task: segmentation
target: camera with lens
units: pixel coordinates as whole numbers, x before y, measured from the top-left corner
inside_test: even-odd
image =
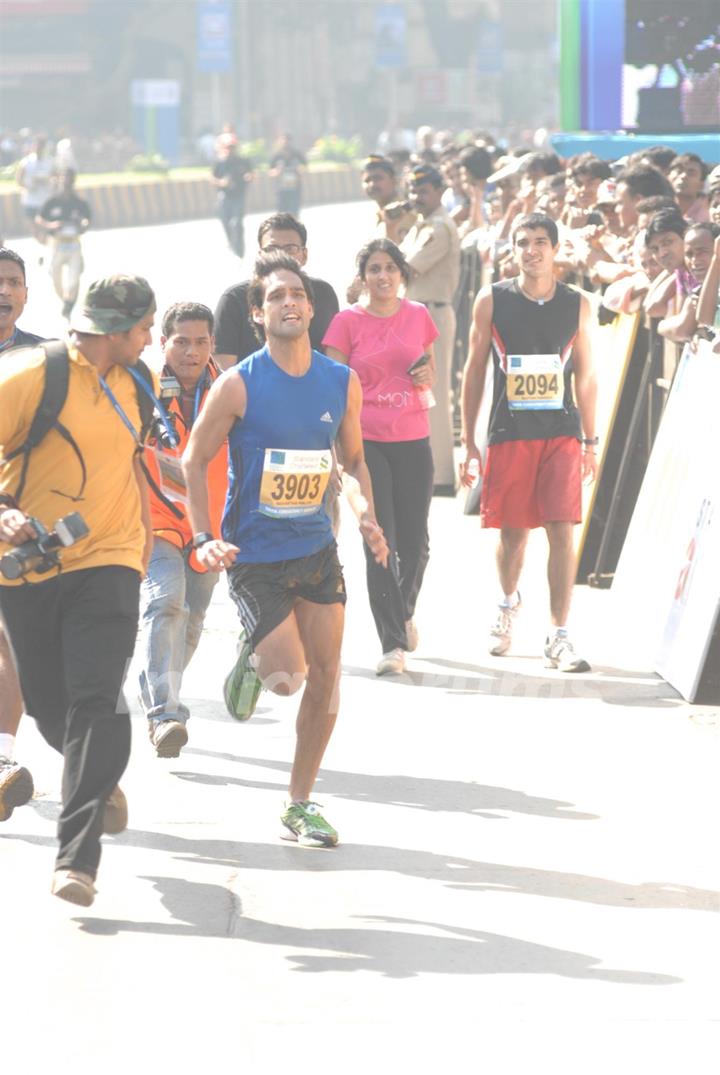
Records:
[[[166,413],[165,420],[156,412],[153,417],[150,427],[149,435],[151,439],[155,440],[160,447],[167,451],[172,451],[178,447],[179,441],[179,437],[175,429],[176,415]],[[167,428],[166,423],[171,427]]]
[[[165,409],[163,418],[156,408],[150,428],[149,434],[165,451],[171,451],[178,447],[180,439],[175,429],[176,415]],[[169,375],[160,377],[160,401],[164,404],[168,401],[181,395],[181,386],[175,377]],[[172,432],[167,429],[169,424]]]
[[[79,512],[74,512],[56,521],[54,528],[51,532],[36,518],[29,516],[28,521],[38,536],[11,549],[0,558],[0,572],[6,579],[15,580],[32,571],[42,575],[61,565],[57,550],[71,546],[88,534],[90,530]]]

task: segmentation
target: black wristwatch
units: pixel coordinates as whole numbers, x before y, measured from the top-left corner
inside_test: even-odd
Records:
[[[210,541],[214,540],[214,535],[209,532],[199,532],[193,536],[191,544],[193,549],[197,549],[202,545]]]
[[[717,334],[714,328],[708,325],[701,324],[696,327],[695,334],[701,339],[708,342],[713,342],[715,339]]]
[[[585,446],[597,446],[599,443],[599,438],[600,437],[596,436],[592,438],[582,438],[582,444]]]

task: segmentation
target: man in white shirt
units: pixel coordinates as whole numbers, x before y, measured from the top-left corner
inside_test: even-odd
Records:
[[[40,209],[53,192],[53,180],[55,172],[55,163],[48,151],[47,139],[43,136],[37,136],[33,150],[20,161],[16,175],[16,180],[21,189],[20,197],[22,209],[30,224],[32,234],[40,243],[44,243],[44,230],[36,223],[36,217]]]

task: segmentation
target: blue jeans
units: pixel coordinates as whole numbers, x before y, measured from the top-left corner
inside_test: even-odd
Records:
[[[190,714],[188,709],[180,701],[180,690],[183,673],[196,649],[201,635],[204,619],[217,579],[217,573],[198,573],[188,565],[186,552],[156,536],[147,575],[141,585],[141,610],[143,665],[140,675],[140,698],[146,717],[152,721],[177,720],[185,724]]]

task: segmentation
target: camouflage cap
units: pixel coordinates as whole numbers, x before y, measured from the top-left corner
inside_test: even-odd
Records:
[[[148,282],[142,276],[116,275],[93,282],[88,288],[76,312],[72,315],[70,327],[77,332],[95,335],[103,335],[128,331],[144,317],[156,309],[155,296]]]

